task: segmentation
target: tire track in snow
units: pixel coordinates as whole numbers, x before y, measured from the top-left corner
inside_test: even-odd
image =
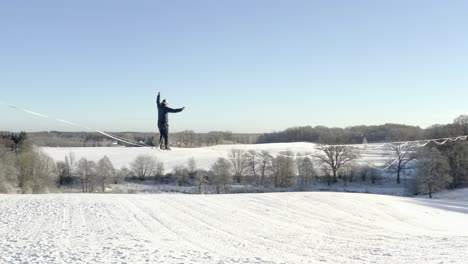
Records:
[[[182,234],[171,227],[168,220],[164,220],[164,216],[167,212],[164,210],[159,210],[159,215],[157,216],[152,212],[151,208],[145,207],[145,203],[133,201],[134,199],[126,199],[131,204],[133,208],[137,209],[139,211],[134,215],[147,216],[149,219],[149,223],[155,223],[166,230],[173,238],[184,241],[189,246],[193,247],[194,249],[206,251],[207,249],[201,246],[186,238]],[[138,219],[138,220],[148,231],[153,232],[151,225],[144,222]],[[133,198],[139,199],[139,197],[135,197],[136,195]]]
[[[298,252],[298,248],[287,244],[282,244],[278,245],[279,240],[266,237],[262,237],[255,233],[256,230],[243,230],[247,226],[234,228],[232,231],[223,227],[227,226],[232,227],[233,223],[232,222],[228,225],[220,219],[215,217],[216,215],[220,215],[218,211],[217,214],[206,212],[201,212],[200,208],[212,208],[212,203],[198,206],[186,205],[187,199],[179,199],[184,197],[165,197],[174,203],[174,207],[200,222],[206,227],[214,229],[226,235],[228,237],[222,236],[223,240],[229,244],[234,244],[230,241],[236,241],[238,246],[232,245],[236,248],[243,246],[236,254],[246,254],[247,251],[253,255],[258,254],[258,252],[268,251],[269,254],[282,255],[286,260],[292,258],[297,260],[299,255],[294,252]],[[244,223],[249,221],[243,217],[249,214],[241,212],[243,224]],[[256,215],[256,217],[251,217],[250,220],[259,219],[260,215]],[[236,210],[242,210],[242,208],[236,208]]]

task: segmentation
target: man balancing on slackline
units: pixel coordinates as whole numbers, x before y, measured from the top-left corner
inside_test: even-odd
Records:
[[[161,104],[160,99],[160,94],[158,91],[157,99],[156,104],[157,102],[158,112],[158,126],[160,134],[160,149],[165,150],[171,150],[169,143],[169,134],[168,113],[177,113],[182,111],[186,108],[185,107],[177,109],[173,109],[169,107],[168,106],[168,102],[165,98]]]

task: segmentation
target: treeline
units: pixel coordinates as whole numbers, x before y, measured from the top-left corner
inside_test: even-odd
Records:
[[[14,193],[18,192],[25,193],[40,193],[49,192],[51,188],[55,188],[56,170],[55,162],[48,156],[32,145],[28,138],[26,133],[22,132],[18,134],[6,133],[0,133],[0,193]]]
[[[306,190],[317,184],[328,185],[342,184],[346,187],[350,182],[376,184],[384,175],[395,175],[396,183],[400,183],[400,176],[405,176],[405,188],[408,188],[407,194],[430,194],[444,189],[468,186],[468,141],[448,142],[442,145],[432,143],[424,147],[408,144],[399,144],[391,145],[388,150],[389,157],[393,162],[385,169],[374,168],[358,160],[359,150],[350,146],[326,146],[322,151],[297,155],[287,151],[274,155],[267,151],[260,151],[233,149],[224,157],[219,158],[206,170],[198,168],[194,157],[166,172],[164,164],[155,157],[148,155],[137,156],[130,166],[117,169],[106,155],[96,162],[82,158],[77,161],[72,152],[62,161],[55,162],[49,157],[31,145],[26,133],[1,135],[0,154],[0,193],[42,193],[52,191],[57,188],[77,190],[84,192],[107,192],[112,190],[112,184],[120,184],[124,182],[145,182],[175,186],[193,187],[196,193],[225,193],[256,190]]]
[[[453,123],[444,125],[434,125],[425,129],[415,126],[411,126],[399,124],[388,124],[372,126],[355,126],[344,128],[330,128],[323,126],[310,127],[310,126],[289,128],[284,131],[263,134],[258,137],[257,143],[303,142],[309,142],[325,144],[351,144],[372,143],[394,141],[409,141],[423,139],[448,137],[468,134],[468,115],[461,115],[455,119]]]
[[[52,131],[50,132],[41,132],[29,133],[29,137],[34,144],[41,147],[98,147],[121,146],[131,146],[115,140],[99,133],[91,132],[66,132]],[[251,134],[233,133],[229,131],[216,131],[205,133],[197,133],[191,130],[187,130],[175,133],[171,133],[170,138],[172,146],[183,147],[199,147],[223,144],[254,144],[257,140],[259,134]],[[159,137],[159,133],[129,132],[115,132],[110,134],[117,136],[117,137],[135,142],[141,142],[147,145],[158,146]]]
[[[283,156],[273,157],[268,151],[258,152],[252,151],[246,152],[242,150],[232,150],[227,157],[219,159],[211,165],[209,170],[198,169],[195,159],[191,158],[167,172],[163,163],[154,156],[148,155],[138,155],[128,167],[116,169],[110,160],[105,156],[97,162],[91,161],[84,158],[76,160],[72,152],[64,160],[57,162],[57,184],[61,187],[77,187],[83,192],[105,192],[110,189],[110,184],[119,184],[125,182],[147,182],[152,185],[159,184],[188,187],[195,187],[196,193],[229,193],[232,186],[246,186],[280,188],[290,187],[296,185],[296,161],[293,157]],[[304,172],[301,179],[304,184],[312,183],[313,165],[309,159],[306,170],[306,163],[301,163],[299,171]]]

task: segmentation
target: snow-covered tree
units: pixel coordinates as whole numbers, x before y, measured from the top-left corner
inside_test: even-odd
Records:
[[[19,186],[22,190],[23,193],[39,193],[48,192],[49,188],[53,186],[56,178],[56,165],[52,158],[43,153],[38,149],[33,148],[22,152],[17,156],[17,166],[19,173],[18,177],[19,181]]]
[[[211,182],[216,188],[217,193],[220,193],[222,191],[227,192],[230,190],[230,186],[232,181],[232,164],[227,159],[223,158],[219,158],[211,167],[210,172],[211,178]]]
[[[191,157],[187,162],[187,170],[190,178],[195,178],[197,171],[197,165],[195,159],[196,158]]]
[[[77,169],[76,169],[78,177],[79,177],[82,185],[82,191],[85,192],[93,192],[97,181],[97,165],[94,161],[90,161],[85,158],[81,158],[78,162],[77,165]]]
[[[272,164],[272,168],[273,174],[272,172],[274,187],[277,188],[284,187],[288,187],[293,184],[293,180],[295,176],[294,165],[295,164],[292,152],[286,151],[288,152],[283,152],[275,158],[273,160]]]
[[[247,160],[248,156],[245,152],[244,150],[236,149],[232,149],[228,156],[230,162],[231,162],[233,173],[233,175],[237,183],[241,183],[243,177],[244,177],[248,167],[248,163]]]
[[[18,171],[15,165],[16,159],[14,152],[6,147],[0,145],[0,193],[8,193],[12,192],[14,188],[18,183]]]
[[[155,174],[159,175],[163,174],[159,174],[161,169],[161,167],[160,169],[161,164],[158,164],[158,160],[154,156],[146,155],[140,155],[135,158],[135,159],[131,164],[131,169],[134,173],[136,177],[138,177],[142,180],[147,177]],[[163,170],[163,165],[162,167],[162,172]]]
[[[115,176],[116,175],[116,171],[112,163],[108,157],[104,156],[103,158],[98,161],[97,168],[97,172],[98,176],[97,177],[103,193],[104,191],[105,193],[105,185],[109,183]]]
[[[312,180],[316,175],[312,159],[310,157],[306,157],[302,158],[299,158],[296,160],[298,172],[299,180],[299,185],[304,186],[309,184],[313,181]]]
[[[177,166],[173,169],[173,173],[175,176],[177,180],[177,184],[180,186],[187,185],[189,184],[189,174],[188,170],[185,166],[181,165],[178,166]]]
[[[113,183],[116,184],[117,184],[123,181],[125,178],[130,177],[134,177],[134,173],[126,167],[121,167],[121,169],[117,170],[113,178]]]
[[[204,189],[206,188],[206,184],[208,183],[209,174],[207,171],[203,170],[197,170],[195,174],[195,181],[197,188],[199,194],[202,194]]]

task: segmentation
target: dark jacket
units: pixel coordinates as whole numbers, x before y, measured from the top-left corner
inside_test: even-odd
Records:
[[[166,106],[160,102],[160,96],[158,93],[156,104],[157,102],[158,112],[158,126],[168,126],[169,119],[168,118],[168,113],[177,113],[182,111],[184,109],[182,108],[176,109],[170,108]]]

